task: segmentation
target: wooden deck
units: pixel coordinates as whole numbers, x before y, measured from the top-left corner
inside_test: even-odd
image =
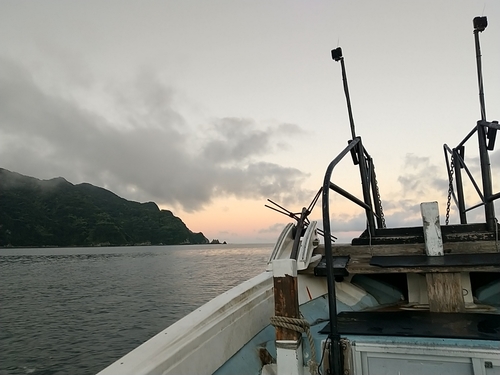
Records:
[[[374,266],[370,264],[372,256],[384,256],[425,255],[425,244],[421,243],[415,244],[402,244],[380,245],[333,245],[333,256],[342,256],[349,255],[350,259],[347,266],[347,271],[351,274],[403,273],[438,273],[461,272],[500,272],[500,264],[493,264],[489,266],[475,266],[467,265],[447,267],[440,266],[436,267],[429,266],[421,267],[384,267]],[[447,254],[471,254],[498,253],[495,241],[473,241],[469,242],[452,242],[444,244],[445,258]],[[324,253],[324,247],[321,245],[315,252]]]

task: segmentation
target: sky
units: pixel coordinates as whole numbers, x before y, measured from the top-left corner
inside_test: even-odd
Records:
[[[153,201],[182,219],[193,232],[203,232],[207,238],[233,243],[274,242],[289,219],[265,207],[268,198],[296,213],[309,204],[322,183],[327,165],[346,145],[351,136],[339,63],[332,60],[330,51],[339,46],[343,49],[356,130],[375,165],[387,226],[421,225],[420,202],[437,201],[444,221],[448,187],[442,144],[455,147],[480,119],[472,18],[486,15],[490,26],[480,35],[487,120],[500,118],[500,2],[496,0],[379,0],[299,0],[130,1],[0,0],[0,167],[40,179],[62,177],[74,184],[86,182],[109,189],[123,198],[141,202]],[[332,194],[332,232],[344,243],[365,229],[364,212],[340,196]],[[360,182],[357,170],[348,157],[334,170],[333,182],[360,196]],[[494,193],[500,191],[500,146],[491,157]],[[467,143],[466,160],[477,175],[476,138]],[[470,207],[480,200],[469,188],[465,197]],[[473,210],[469,221],[484,221],[483,210]],[[311,220],[321,219],[320,203],[310,216]],[[458,222],[453,204],[449,222]]]

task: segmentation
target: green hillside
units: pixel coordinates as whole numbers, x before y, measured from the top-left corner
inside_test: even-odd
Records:
[[[64,247],[77,246],[160,244],[169,245],[189,243],[194,244],[208,243],[208,239],[201,233],[192,233],[182,221],[167,210],[160,210],[154,202],[140,203],[126,200],[107,190],[85,183],[74,185],[62,178],[56,178],[49,180],[41,180],[23,175],[0,168],[0,246],[29,247],[56,246]]]

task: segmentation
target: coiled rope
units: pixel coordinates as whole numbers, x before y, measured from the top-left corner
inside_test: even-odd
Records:
[[[275,327],[280,327],[302,333],[306,333],[309,342],[311,353],[311,358],[308,362],[309,371],[311,375],[315,375],[318,374],[318,364],[316,358],[316,353],[314,341],[312,335],[310,331],[310,324],[301,314],[301,318],[291,318],[280,316],[272,316],[270,320],[271,320],[271,324]]]

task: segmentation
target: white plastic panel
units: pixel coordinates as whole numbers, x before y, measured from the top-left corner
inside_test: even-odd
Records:
[[[301,241],[298,254],[297,263],[297,269],[302,270],[307,269],[311,261],[312,254],[314,247],[313,241],[317,238],[317,233],[316,229],[317,223],[316,221],[312,221],[307,228]],[[322,258],[320,257],[315,259],[317,260]]]
[[[293,230],[294,226],[293,223],[288,223],[284,228],[281,233],[275,245],[272,253],[268,262],[266,270],[271,272],[272,268],[272,261],[279,259],[289,258],[293,244]]]
[[[375,343],[351,342],[352,354],[352,373],[359,375],[397,375],[401,374],[410,375],[416,374],[465,375],[500,375],[500,346],[497,351],[490,348],[480,349],[482,348],[448,347],[431,345],[427,346],[418,345]]]

